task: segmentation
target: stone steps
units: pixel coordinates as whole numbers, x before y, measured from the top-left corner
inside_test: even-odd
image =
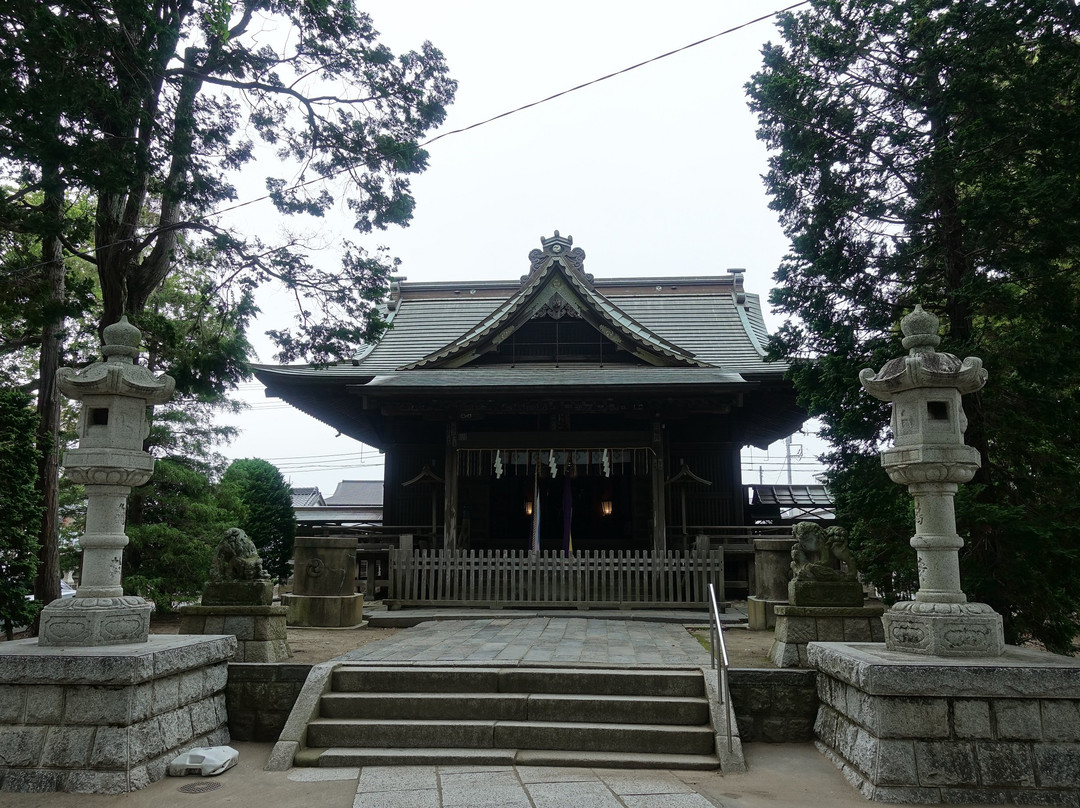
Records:
[[[506,765],[681,770],[715,770],[719,766],[715,754],[693,755],[651,752],[647,754],[620,752],[542,750],[443,748],[331,748],[318,751],[309,764],[330,767],[394,766],[423,765]],[[295,765],[305,765],[299,755]]]
[[[719,765],[704,678],[700,669],[670,670],[653,669],[404,667],[342,665],[331,674],[329,690],[320,699],[318,715],[307,723],[306,748],[297,755],[295,765],[338,766],[450,763],[716,769]]]
[[[540,694],[515,693],[434,694],[422,693],[331,693],[322,697],[321,716],[333,719],[373,719],[391,715],[398,719],[477,720],[502,721],[597,721],[609,723],[678,724],[706,724],[709,719],[708,702],[704,698],[658,697],[644,702],[640,697],[616,695],[611,696],[547,693]]]
[[[714,749],[715,737],[712,728],[704,725],[691,726],[609,723],[532,721],[410,720],[387,717],[376,719],[317,719],[308,724],[308,744],[313,747],[370,747],[382,744],[397,747],[441,747],[588,750],[647,753],[652,749],[679,754],[707,754]]]
[[[654,669],[478,667],[407,667],[342,665],[333,671],[332,689],[337,692],[399,692],[404,690],[421,693],[563,693],[617,695],[705,697],[703,678],[697,669]]]

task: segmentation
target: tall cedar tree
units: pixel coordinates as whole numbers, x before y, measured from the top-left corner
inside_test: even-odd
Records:
[[[6,220],[0,227],[0,378],[6,383],[37,392],[37,429],[38,469],[37,486],[42,503],[37,591],[38,599],[47,602],[59,596],[60,560],[54,552],[60,529],[56,486],[61,401],[55,386],[55,371],[60,365],[63,342],[72,343],[71,331],[65,327],[65,317],[77,316],[92,306],[94,285],[81,262],[52,251],[57,260],[42,260],[58,242],[45,236],[57,201],[41,191],[24,196],[25,209],[21,221]],[[89,209],[81,199],[59,213],[71,237],[81,241],[90,223]],[[0,188],[0,199],[10,193],[11,186]]]
[[[14,626],[29,623],[36,613],[38,604],[27,601],[35,571],[38,565],[37,554],[36,524],[40,517],[40,507],[34,487],[37,457],[34,441],[37,420],[30,396],[22,391],[5,388],[0,390],[0,467],[5,471],[0,477],[0,597],[0,626],[10,641]]]
[[[943,351],[982,357],[990,375],[986,389],[963,400],[969,420],[966,441],[979,450],[983,466],[957,500],[965,591],[1003,614],[1008,642],[1036,638],[1054,650],[1067,650],[1078,630],[1080,553],[1080,280],[1080,8],[1072,0],[813,0],[810,10],[781,16],[778,26],[785,42],[764,47],[762,68],[746,86],[760,123],[759,136],[772,150],[766,184],[791,245],[776,275],[772,304],[791,317],[774,338],[773,353],[794,362],[793,376],[803,403],[820,419],[833,449],[827,456],[840,518],[852,526],[855,541],[875,583],[896,598],[915,587],[914,552],[907,545],[914,524],[905,490],[889,482],[874,456],[887,437],[888,408],[859,391],[859,368],[877,368],[901,351],[895,324],[918,302],[943,316]]]
[[[272,576],[282,581],[289,578],[296,530],[296,520],[290,488],[277,467],[262,459],[239,459],[231,463],[222,478],[221,487],[226,490],[240,503],[242,515],[238,526],[246,532],[258,549],[265,570]]]
[[[408,223],[413,210],[408,177],[426,168],[427,156],[418,141],[442,120],[455,90],[440,52],[429,44],[397,57],[378,42],[371,20],[346,0],[247,0],[234,4],[224,0],[10,0],[0,5],[0,166],[6,191],[0,196],[0,227],[39,239],[41,260],[36,268],[47,277],[48,298],[40,364],[43,445],[53,441],[41,471],[46,502],[54,501],[57,415],[52,383],[62,335],[63,258],[74,254],[95,266],[100,284],[100,329],[126,315],[143,330],[147,302],[172,269],[183,239],[201,242],[213,256],[224,298],[230,285],[241,295],[264,283],[280,283],[297,303],[296,325],[272,332],[284,361],[304,357],[320,361],[346,354],[383,327],[372,307],[383,295],[394,261],[346,243],[341,267],[331,272],[314,266],[294,241],[271,245],[222,227],[213,211],[238,199],[229,176],[256,156],[254,136],[276,152],[277,159],[261,161],[270,198],[281,213],[320,216],[338,203],[333,190],[341,186],[360,233]],[[71,199],[82,194],[96,203],[90,248],[82,248],[64,213]],[[44,570],[56,565],[56,529],[48,524],[43,534],[43,572],[38,595],[55,596]]]

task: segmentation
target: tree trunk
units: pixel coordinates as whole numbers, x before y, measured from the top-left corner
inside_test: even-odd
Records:
[[[56,313],[43,326],[39,363],[38,424],[36,443],[40,454],[37,485],[43,510],[39,539],[39,563],[35,584],[35,598],[46,604],[60,597],[59,532],[58,496],[60,401],[55,379],[60,360],[64,321],[63,315]],[[42,259],[49,288],[49,302],[58,313],[65,294],[65,270],[63,250],[59,235],[64,221],[64,187],[54,166],[47,166],[43,169],[45,192],[43,207],[53,226],[52,232],[42,238]],[[35,619],[34,632],[39,627]]]

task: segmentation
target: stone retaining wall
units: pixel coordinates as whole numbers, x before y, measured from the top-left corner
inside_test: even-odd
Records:
[[[789,743],[810,742],[814,740],[814,724],[818,706],[815,671],[795,669],[735,669],[729,671],[729,684],[740,736],[743,742]]]
[[[149,643],[101,648],[41,649],[34,639],[5,643],[0,656],[0,792],[29,792],[122,793],[137,790],[163,777],[168,761],[187,748],[229,743],[226,719],[227,660],[235,649],[234,637],[182,638],[152,635]]]
[[[821,706],[816,727],[819,748],[867,798],[882,802],[922,803],[1080,805],[1080,660],[1009,646],[1001,657],[950,660],[889,652],[877,645],[811,644],[810,660],[819,670],[818,686]]]
[[[277,741],[312,666],[308,664],[290,663],[265,664],[253,663],[233,663],[228,666],[228,683],[226,691],[229,730],[233,739],[240,741],[273,742]]]

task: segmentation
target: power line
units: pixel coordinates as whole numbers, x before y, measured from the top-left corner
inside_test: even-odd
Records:
[[[541,99],[515,108],[464,127],[439,134],[419,144],[421,148],[447,137],[467,132],[526,110],[531,109],[570,94],[712,41],[808,4],[812,0],[801,0],[786,7],[758,17],[720,32],[614,72],[580,84]],[[191,221],[200,222],[270,199],[270,193],[204,214]],[[356,166],[346,166],[326,176],[303,181],[284,189],[282,193],[290,193],[335,178],[352,170]],[[26,270],[44,266],[50,262],[41,261],[21,268]],[[123,240],[94,249],[102,249],[122,245]]]
[[[802,0],[783,9],[775,11],[694,42],[590,81],[583,83],[533,102],[483,120],[468,126],[442,133],[424,142],[421,146],[426,146],[448,136],[469,131],[517,113],[543,104],[598,83],[621,75],[735,32],[801,6],[808,4],[811,0]]]

